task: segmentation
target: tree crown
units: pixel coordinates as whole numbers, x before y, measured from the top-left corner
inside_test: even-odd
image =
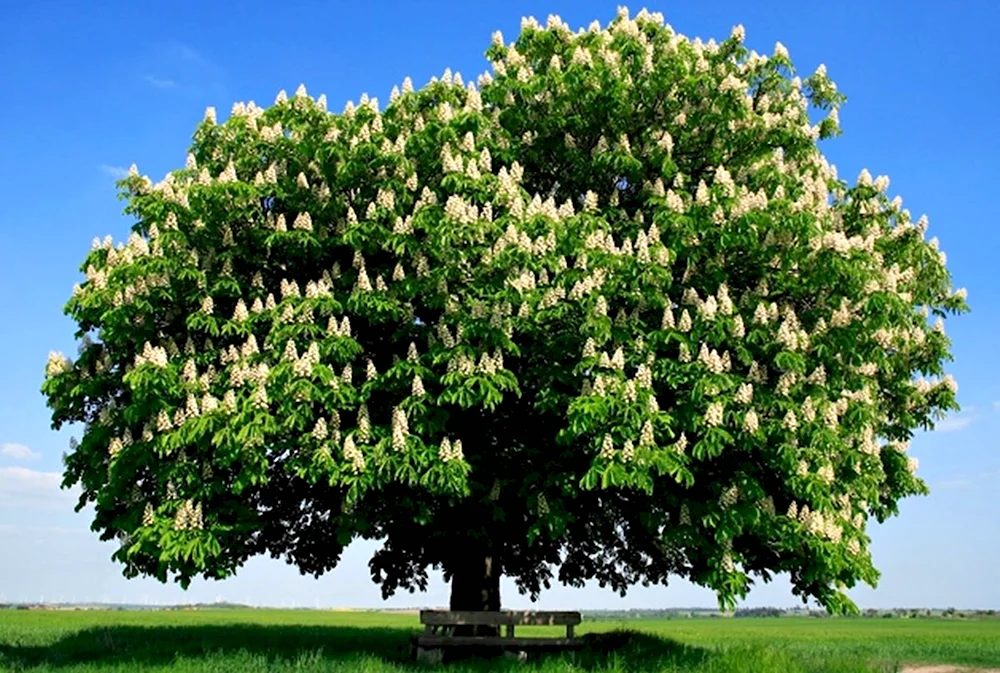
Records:
[[[370,566],[384,593],[425,586],[429,566],[445,567],[456,540],[497,548],[505,572],[533,597],[554,578],[575,586],[591,578],[618,589],[679,574],[715,590],[724,606],[747,594],[752,574],[790,573],[795,590],[835,610],[853,609],[844,588],[878,579],[867,548],[866,522],[896,514],[899,499],[927,491],[905,449],[914,431],[957,405],[942,317],[966,309],[964,291],[953,291],[943,254],[888,189],[889,179],[863,171],[853,185],[841,180],[816,143],[839,134],[838,109],[844,100],[823,68],[800,79],[780,42],[770,57],[747,50],[740,26],[724,42],[689,40],[646,11],[631,19],[624,10],[608,26],[573,32],[555,16],[544,27],[528,18],[513,45],[496,34],[487,54],[494,68],[474,85],[449,72],[416,91],[408,79],[383,111],[367,96],[336,114],[302,88],[267,108],[238,103],[223,124],[210,107],[195,134],[186,165],[156,184],[135,170],[119,184],[135,224],[126,244],[95,240],[66,311],[79,324],[80,356],[51,355],[44,387],[56,424],[83,423],[86,429],[66,460],[65,484],[80,484],[104,539],[119,536],[125,573],[179,579],[228,576],[251,555],[270,552],[315,575],[334,567],[345,544],[357,537],[384,539]]]

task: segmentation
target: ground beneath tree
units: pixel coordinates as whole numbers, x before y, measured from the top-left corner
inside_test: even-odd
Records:
[[[915,666],[905,666],[900,673],[1000,673],[1000,669],[993,668],[989,669],[972,668],[947,665],[919,665]]]

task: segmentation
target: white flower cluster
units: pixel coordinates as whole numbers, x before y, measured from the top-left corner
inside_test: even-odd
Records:
[[[178,509],[174,521],[174,529],[179,531],[186,530],[201,530],[203,527],[203,515],[201,502],[194,506],[191,500],[185,500]]]
[[[441,442],[438,454],[441,461],[445,462],[456,461],[464,460],[464,456],[461,439],[457,439],[453,441],[446,437]]]
[[[72,369],[72,364],[66,356],[60,352],[49,352],[46,368],[46,376],[51,378],[55,377]]]
[[[146,503],[143,514],[142,521],[142,525],[145,527],[150,527],[154,525],[155,521],[155,514],[154,509],[150,503]]]
[[[359,408],[357,422],[357,433],[358,441],[362,443],[368,443],[371,437],[371,426],[369,412],[367,404],[362,403]]]
[[[820,510],[811,510],[806,503],[800,509],[794,501],[788,506],[787,517],[797,521],[805,527],[809,533],[837,542],[842,539],[843,528],[837,524],[832,516],[824,515]]]
[[[283,359],[293,364],[293,372],[296,376],[303,377],[311,376],[314,366],[320,363],[319,345],[315,342],[311,342],[304,354],[300,358],[294,340],[289,339],[286,344],[283,354]]]
[[[135,356],[135,366],[138,367],[145,364],[149,364],[160,367],[166,367],[168,364],[168,356],[165,348],[160,346],[153,347],[147,340],[144,344],[142,351]]]
[[[709,427],[716,427],[722,425],[724,418],[724,407],[722,402],[715,401],[709,404],[704,416],[704,422]]]
[[[344,458],[350,462],[352,471],[355,475],[364,471],[366,464],[364,456],[357,447],[352,436],[345,437],[342,451]]]
[[[613,440],[610,434],[605,434],[602,439],[601,448],[599,454],[602,459],[611,459],[615,454],[615,449]]]
[[[394,450],[398,451],[402,451],[406,448],[409,431],[406,413],[399,406],[393,409],[392,420],[392,428],[391,443]]]
[[[721,357],[716,349],[709,350],[706,344],[703,343],[699,351],[698,360],[707,367],[709,371],[715,374],[720,374],[731,370],[732,366],[730,356],[728,351],[724,351]]]

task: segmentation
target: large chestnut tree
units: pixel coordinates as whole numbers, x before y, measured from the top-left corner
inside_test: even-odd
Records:
[[[126,243],[95,240],[66,311],[78,325],[79,356],[51,355],[44,388],[56,427],[77,423],[85,429],[66,459],[65,486],[79,485],[102,539],[118,538],[124,573],[180,581],[231,576],[251,556],[270,553],[315,576],[335,567],[345,546],[358,537],[382,541],[369,566],[384,595],[423,588],[433,567],[452,581],[452,609],[499,609],[502,574],[534,598],[554,580],[576,587],[591,579],[618,590],[680,576],[714,590],[725,607],[746,595],[752,579],[787,573],[796,592],[839,612],[855,608],[843,590],[876,579],[865,528],[896,513],[900,498],[927,491],[905,449],[913,433],[956,405],[943,317],[966,309],[964,292],[953,290],[943,255],[889,189],[889,180],[863,171],[854,183],[842,180],[817,147],[818,141],[838,135],[841,96],[823,68],[800,78],[780,43],[769,57],[746,49],[741,26],[723,42],[688,40],[654,14],[621,12],[610,24],[573,32],[555,16],[544,26],[528,18],[513,45],[496,34],[487,52],[493,70],[475,85],[448,71],[417,91],[407,79],[385,108],[365,96],[336,114],[302,88],[267,108],[238,102],[223,123],[210,108],[195,133],[186,164],[156,183],[134,170],[119,185],[135,224]]]

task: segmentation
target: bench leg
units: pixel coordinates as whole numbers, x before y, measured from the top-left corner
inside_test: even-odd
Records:
[[[441,664],[443,661],[443,649],[439,648],[425,648],[418,645],[417,644],[415,657],[416,661],[429,663],[432,664]]]
[[[527,652],[523,651],[508,650],[504,650],[503,655],[504,658],[511,659],[515,660],[519,662],[525,662],[527,659]]]

